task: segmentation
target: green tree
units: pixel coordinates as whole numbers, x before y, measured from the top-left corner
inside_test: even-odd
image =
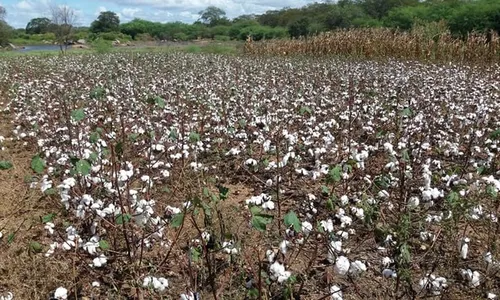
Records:
[[[226,13],[225,11],[217,7],[213,6],[209,6],[204,10],[199,12],[200,16],[200,20],[205,24],[210,26],[223,25],[220,21],[229,21],[225,17]]]
[[[295,38],[297,38],[301,36],[307,36],[309,33],[308,29],[309,29],[310,22],[308,18],[307,17],[303,17],[289,25],[288,30],[290,37]]]
[[[43,34],[48,32],[50,28],[51,20],[47,18],[43,17],[45,18],[35,18],[29,21],[29,22],[26,27],[25,32],[28,34]]]
[[[106,12],[101,12],[97,19],[93,21],[90,27],[90,30],[95,33],[104,32],[116,32],[120,30],[120,20],[117,14],[111,11],[104,11]]]

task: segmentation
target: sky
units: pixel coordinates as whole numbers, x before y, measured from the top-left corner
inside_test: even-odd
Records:
[[[92,21],[96,19],[100,12],[109,10],[117,13],[122,23],[138,18],[154,21],[163,22],[179,21],[189,23],[196,21],[199,17],[199,12],[207,7],[212,5],[221,8],[226,12],[226,16],[230,18],[245,14],[259,14],[269,10],[280,9],[284,7],[300,7],[307,4],[322,1],[308,0],[24,0],[20,1],[6,0],[0,0],[0,5],[7,9],[6,21],[15,28],[25,28],[27,23],[33,18],[42,17],[50,18],[49,7],[54,4],[59,5],[66,5],[74,9],[77,17],[76,26],[89,26]]]

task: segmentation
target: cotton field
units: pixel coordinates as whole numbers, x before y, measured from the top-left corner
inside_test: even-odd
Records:
[[[68,267],[40,298],[71,299],[86,297],[97,299],[376,299],[410,299],[432,297],[451,299],[496,299],[500,292],[500,249],[498,216],[500,212],[500,68],[483,69],[451,65],[443,66],[395,62],[348,61],[329,59],[253,58],[207,55],[132,53],[41,58],[21,57],[0,61],[0,85],[4,91],[1,115],[8,116],[8,131],[1,133],[0,148],[16,144],[29,154],[26,164],[30,170],[24,184],[39,194],[39,203],[46,212],[34,225],[28,241],[33,257],[50,264],[65,263]],[[7,299],[25,299],[30,286],[20,286],[0,280],[0,290]],[[0,247],[9,252],[8,231],[3,230]],[[41,280],[50,274],[32,274]]]

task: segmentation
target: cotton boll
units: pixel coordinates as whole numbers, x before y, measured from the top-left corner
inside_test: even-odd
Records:
[[[410,197],[407,204],[408,208],[413,209],[417,208],[419,206],[420,202],[419,198],[414,196],[415,197]]]
[[[64,300],[68,298],[68,291],[67,289],[63,287],[58,287],[60,288],[57,288],[54,294],[54,298],[60,300]]]
[[[280,243],[279,248],[281,252],[281,253],[285,255],[287,252],[287,248],[290,244],[290,242],[286,240],[284,240]]]
[[[341,288],[336,285],[334,285],[330,287],[331,300],[343,300],[343,294]]]
[[[340,241],[331,241],[329,246],[328,249],[328,261],[332,264],[335,260],[336,253],[340,253],[342,250],[342,242]]]
[[[390,269],[384,269],[382,272],[383,277],[388,278],[393,278],[397,277],[397,273],[394,271]]]
[[[350,267],[350,263],[347,257],[343,256],[339,256],[336,260],[334,268],[334,270],[337,274],[342,275],[346,275],[348,272]]]
[[[497,295],[492,293],[487,293],[487,299],[498,299]]]
[[[274,262],[270,267],[270,275],[271,279],[276,281],[276,280],[280,283],[282,283],[287,280],[291,276],[291,272],[285,270],[285,269],[284,265],[283,265],[278,262]]]
[[[361,274],[367,270],[366,264],[358,260],[357,260],[350,264],[349,273],[354,276],[357,276]]]
[[[309,233],[313,230],[313,225],[307,221],[303,221],[305,222],[302,222],[302,231],[306,236],[310,234]]]

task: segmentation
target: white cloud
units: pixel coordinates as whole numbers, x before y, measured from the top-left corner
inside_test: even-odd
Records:
[[[121,14],[126,18],[134,18],[134,16],[138,13],[142,11],[142,9],[138,8],[129,8],[127,7],[122,9]]]
[[[13,6],[16,8],[22,10],[31,10],[33,9],[33,5],[30,2],[26,1],[21,1]]]

